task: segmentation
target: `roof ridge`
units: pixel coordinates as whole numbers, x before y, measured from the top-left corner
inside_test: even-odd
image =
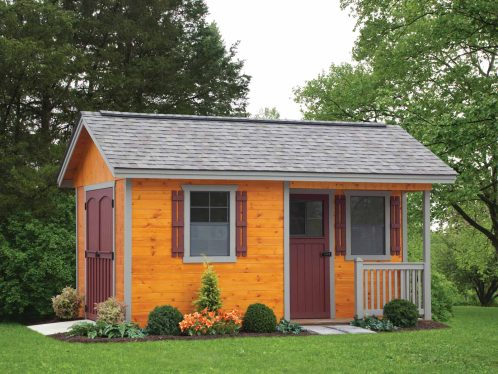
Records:
[[[82,115],[89,114],[98,114],[102,116],[109,117],[135,118],[148,119],[169,119],[182,120],[205,121],[239,122],[260,123],[267,124],[271,123],[276,124],[311,125],[340,126],[367,127],[373,127],[384,128],[388,125],[384,123],[376,122],[353,122],[331,121],[298,120],[286,119],[262,119],[243,117],[211,116],[188,115],[174,114],[161,114],[109,111],[102,110],[98,112],[82,112]]]

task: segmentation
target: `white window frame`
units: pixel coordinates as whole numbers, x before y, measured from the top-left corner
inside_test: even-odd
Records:
[[[346,260],[354,260],[358,258],[369,260],[391,260],[390,247],[390,199],[391,193],[388,191],[345,191],[346,201]],[[385,198],[385,255],[352,255],[351,250],[351,207],[350,198],[352,197],[361,196],[367,196],[376,197],[380,196]]]
[[[184,192],[184,252],[183,263],[201,263],[205,262],[214,263],[225,263],[236,262],[236,199],[236,193],[238,186],[234,185],[183,185],[182,188]],[[190,193],[193,191],[212,192],[214,191],[229,192],[229,256],[191,256],[190,251],[190,210]]]

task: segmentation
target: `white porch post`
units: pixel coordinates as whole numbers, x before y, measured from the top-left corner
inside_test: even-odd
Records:
[[[354,286],[355,294],[355,313],[359,319],[364,318],[363,292],[363,260],[357,256],[354,261],[354,266],[355,282]]]
[[[408,223],[407,218],[408,220],[408,213],[407,215],[408,210],[407,201],[407,194],[406,192],[402,192],[402,202],[401,200],[402,208],[402,261],[404,262],[408,262]]]
[[[432,320],[431,303],[431,264],[430,241],[430,191],[424,191],[423,196],[423,248],[424,270],[424,320]]]

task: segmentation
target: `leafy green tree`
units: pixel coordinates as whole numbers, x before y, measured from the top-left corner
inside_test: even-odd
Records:
[[[221,294],[218,284],[218,278],[216,273],[211,265],[207,264],[205,266],[205,270],[201,278],[201,286],[198,298],[194,303],[196,307],[199,312],[207,308],[208,311],[216,311],[222,307]]]
[[[11,225],[21,219],[26,227],[52,227],[53,218],[67,214],[66,220],[57,220],[57,227],[74,234],[74,200],[69,192],[57,190],[55,180],[68,140],[80,110],[113,110],[211,115],[245,115],[249,77],[242,73],[243,63],[237,57],[237,44],[226,48],[215,23],[206,22],[207,8],[203,0],[101,0],[97,1],[37,0],[0,1],[0,179],[0,232],[3,254],[16,263],[15,258],[22,257],[22,265],[14,270],[0,261],[0,279],[10,279],[10,288],[17,281],[19,302],[23,315],[31,307],[38,316],[46,313],[46,304],[34,289],[21,285],[29,273],[38,267],[39,254],[17,245],[21,230],[12,230]],[[45,262],[53,258],[52,270],[59,267],[60,252],[66,253],[65,263],[71,277],[39,277],[39,286],[51,292],[46,301],[64,286],[74,283],[74,244],[60,240],[43,249]],[[0,305],[14,306],[14,302],[3,300],[0,291]],[[0,318],[12,312],[0,307]],[[42,233],[35,231],[33,238]]]
[[[278,119],[280,118],[280,114],[277,109],[276,107],[265,107],[261,109],[260,109],[258,113],[254,115],[254,118],[259,119]]]
[[[429,0],[425,1],[411,0],[402,1],[342,0],[342,7],[350,10],[357,19],[358,38],[354,50],[355,64],[332,65],[330,70],[296,90],[296,99],[302,106],[305,119],[320,119],[381,121],[402,126],[460,173],[454,185],[435,187],[435,203],[433,211],[437,219],[447,220],[455,211],[486,239],[498,254],[498,141],[497,102],[498,82],[496,65],[498,42],[498,3],[492,0],[466,1]],[[473,210],[486,211],[486,215],[472,216]]]
[[[462,294],[469,290],[474,292],[482,306],[491,306],[498,297],[498,255],[485,237],[481,235],[460,217],[455,215],[450,221],[450,226],[442,230],[434,236],[433,254],[434,260],[434,266],[442,272],[457,285]],[[479,215],[480,212],[474,212],[473,216]]]

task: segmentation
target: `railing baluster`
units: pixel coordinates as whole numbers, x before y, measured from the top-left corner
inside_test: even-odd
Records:
[[[412,302],[416,305],[416,278],[415,270],[411,270],[412,280]]]
[[[374,302],[374,291],[375,293],[374,284],[374,270],[370,270],[370,282],[371,286],[370,299],[371,310],[373,311],[375,309]]]
[[[423,279],[422,276],[422,270],[418,270],[417,273],[417,282],[418,288],[417,286],[418,300],[418,306],[420,310],[422,307],[422,289],[421,279]]]
[[[364,274],[364,303],[365,315],[368,315],[369,306],[368,303],[368,291],[369,293],[368,286],[368,275],[369,271],[365,269]]]
[[[395,299],[399,298],[398,293],[398,271],[395,270],[394,273],[394,297]]]
[[[387,302],[386,297],[387,297],[386,292],[386,270],[382,270],[383,278],[382,285],[383,283],[383,305],[384,307]]]

